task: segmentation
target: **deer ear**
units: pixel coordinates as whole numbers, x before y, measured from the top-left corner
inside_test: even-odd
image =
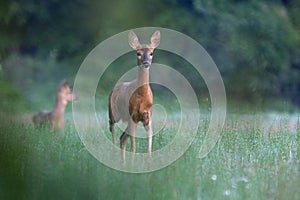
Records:
[[[61,88],[67,86],[68,86],[68,80],[66,79],[62,79],[64,80],[60,83],[59,88]]]
[[[63,80],[61,85],[68,85],[68,81],[69,80],[65,79]]]
[[[67,79],[63,79],[59,85],[58,88],[58,90],[60,90],[66,86],[68,86],[68,80]]]
[[[137,49],[141,47],[141,45],[136,34],[132,31],[130,31],[128,35],[128,40],[129,44],[132,48],[136,50]]]
[[[155,31],[151,38],[150,42],[151,41],[150,47],[151,46],[152,48],[156,48],[160,43],[160,31],[156,30],[158,31]]]

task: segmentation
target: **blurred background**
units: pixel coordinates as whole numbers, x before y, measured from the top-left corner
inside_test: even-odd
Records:
[[[216,199],[220,195],[224,200],[230,188],[240,196],[231,196],[235,199],[292,199],[299,198],[299,140],[300,74],[300,0],[132,0],[128,1],[120,0],[109,1],[99,0],[0,0],[0,199],[115,199],[142,199],[146,196],[152,199]],[[175,30],[184,33],[199,42],[208,52],[216,64],[222,76],[226,90],[229,112],[243,111],[252,112],[270,111],[294,113],[298,134],[291,134],[288,128],[274,135],[261,133],[254,122],[266,120],[265,115],[248,117],[230,120],[225,128],[225,135],[212,155],[199,162],[198,157],[199,146],[202,142],[202,133],[191,147],[188,154],[171,166],[156,173],[135,176],[131,174],[121,173],[104,166],[90,155],[77,134],[74,126],[67,126],[64,133],[53,134],[50,130],[43,131],[37,130],[27,123],[9,123],[20,115],[30,121],[33,113],[43,109],[52,109],[54,103],[57,86],[63,78],[68,78],[72,85],[80,65],[91,50],[104,40],[120,32],[141,27],[161,27]],[[162,50],[155,50],[154,62],[167,65],[179,71],[189,80],[199,98],[200,106],[210,109],[210,101],[206,86],[202,78],[193,67],[183,59]],[[107,95],[118,79],[126,72],[136,66],[135,52],[131,52],[117,59],[106,71],[97,90],[96,96],[99,110],[107,116]],[[176,97],[164,87],[153,85],[155,103],[159,100],[172,107],[179,105],[165,99]],[[205,133],[208,126],[205,119],[198,132]],[[167,140],[159,136],[155,143],[163,146]],[[67,109],[67,118],[71,119],[71,104]],[[234,125],[240,125],[246,128],[239,129]],[[175,133],[166,129],[163,133]],[[275,125],[281,123],[269,120]],[[186,198],[174,198],[181,195]]]
[[[55,91],[58,83],[65,77],[73,81],[82,61],[95,46],[107,38],[122,31],[134,28],[155,26],[177,30],[195,39],[205,48],[216,63],[221,73],[225,84],[229,106],[244,105],[261,109],[274,109],[282,111],[292,111],[300,106],[300,0],[231,0],[227,1],[183,0],[147,0],[143,1],[133,0],[126,2],[119,0],[109,2],[105,1],[67,0],[63,1],[53,0],[42,1],[30,0],[0,0],[0,110],[13,112],[32,111],[53,105]],[[168,59],[168,55],[162,56],[155,56],[155,62],[167,64],[177,69],[190,79],[195,90],[199,97],[208,95],[205,84],[196,84],[202,78],[196,75],[191,67],[181,67],[187,63],[179,59]],[[98,92],[110,90],[122,72],[113,67],[107,74],[107,84],[100,86]],[[120,59],[120,63],[125,63],[124,72],[136,63],[134,55],[127,59]],[[167,54],[161,51],[161,55]],[[118,62],[113,63],[118,66]]]

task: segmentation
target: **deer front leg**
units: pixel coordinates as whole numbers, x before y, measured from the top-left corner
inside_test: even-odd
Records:
[[[148,112],[146,113],[148,114],[144,114],[144,119],[143,124],[148,136],[148,154],[149,158],[151,157],[152,147],[152,138],[153,134],[152,127],[152,123],[151,118]]]
[[[148,136],[148,153],[149,157],[151,157],[152,145],[152,138],[153,134],[152,127],[151,115],[151,111],[147,111],[143,113],[143,124]]]
[[[151,124],[151,120],[149,124],[145,126],[145,130],[147,131],[148,137],[148,153],[149,157],[151,157],[152,147],[152,139],[153,133]]]
[[[131,151],[134,155],[136,151],[135,133],[134,131],[134,133],[132,132],[130,136],[131,142]]]

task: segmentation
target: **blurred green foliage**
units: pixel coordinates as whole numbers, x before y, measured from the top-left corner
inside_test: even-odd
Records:
[[[47,101],[51,102],[49,96],[52,91],[43,88],[55,88],[60,79],[64,77],[74,78],[81,63],[90,50],[100,42],[116,33],[133,28],[155,26],[173,29],[184,33],[192,37],[205,47],[216,63],[222,75],[226,88],[228,98],[253,103],[265,103],[274,98],[299,105],[300,86],[300,3],[296,0],[248,0],[211,1],[197,0],[146,0],[142,2],[134,0],[124,2],[120,0],[108,2],[102,1],[67,0],[62,2],[57,0],[42,1],[28,0],[9,0],[0,2],[0,61],[7,81],[14,83],[21,92],[32,105],[39,105],[34,95],[39,95]],[[197,84],[197,80],[202,78],[190,67],[181,67],[187,64],[177,59],[169,59],[161,53],[154,58],[178,70],[191,80],[193,87],[199,95],[207,93],[205,83]],[[109,91],[119,76],[117,68],[113,68],[106,75],[111,78],[99,90]],[[124,62],[116,62],[115,65],[133,66],[133,55]]]
[[[3,113],[16,113],[28,109],[28,106],[22,98],[18,90],[10,84],[9,84],[5,81],[4,80],[3,75],[0,71],[0,112]]]

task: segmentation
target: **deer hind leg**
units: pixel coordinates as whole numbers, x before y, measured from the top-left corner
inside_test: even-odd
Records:
[[[115,125],[114,127],[115,123],[113,119],[110,119],[109,122],[109,129],[112,135],[113,143],[115,145],[116,145],[116,141],[115,130]]]
[[[137,124],[131,120],[130,121],[126,129],[123,133],[120,138],[120,146],[122,150],[123,154],[123,158],[125,158],[126,144],[128,137],[130,137],[131,141],[131,149],[132,153],[136,153],[135,136],[137,125]]]
[[[48,117],[50,112],[45,110],[46,111],[41,111],[33,116],[34,127],[35,126],[37,128],[42,128],[46,127],[46,125],[50,123]]]
[[[126,132],[127,131],[124,131],[120,138],[120,147],[122,150],[126,150],[126,143],[129,136]]]
[[[34,115],[32,119],[35,127],[40,127],[39,116],[37,113],[36,115]]]
[[[112,105],[113,107],[112,102],[112,97],[113,91],[112,91],[109,96],[109,102],[108,106],[109,114],[109,129],[112,135],[113,143],[115,146],[116,144],[115,128],[114,126],[117,121],[118,123],[119,118],[118,120],[115,120],[115,118],[113,114]]]

